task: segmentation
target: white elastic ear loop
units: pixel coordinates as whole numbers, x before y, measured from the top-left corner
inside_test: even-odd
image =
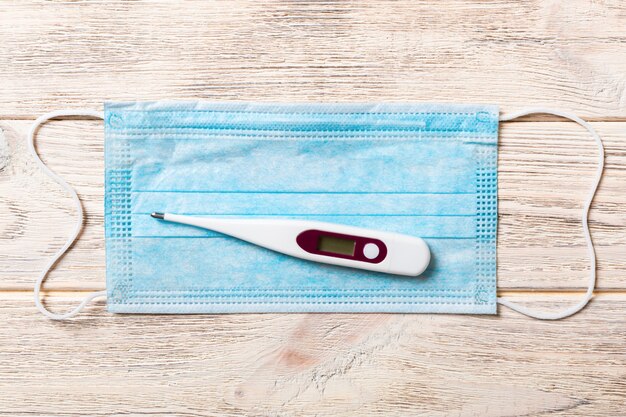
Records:
[[[28,135],[28,148],[37,163],[44,172],[64,188],[73,198],[78,216],[72,233],[62,248],[57,251],[44,268],[37,279],[34,289],[35,304],[39,311],[46,316],[55,320],[63,320],[74,316],[78,313],[90,302],[95,298],[99,297],[106,296],[106,290],[95,292],[85,297],[81,303],[74,309],[64,314],[54,314],[47,310],[42,304],[40,298],[40,290],[43,282],[50,270],[65,253],[76,239],[82,229],[84,212],[80,200],[75,190],[64,180],[47,167],[43,162],[35,149],[34,142],[35,135],[40,126],[47,121],[53,118],[64,116],[82,116],[103,119],[103,113],[93,110],[59,110],[40,116],[32,125]]]
[[[497,298],[497,302],[529,317],[546,320],[555,320],[571,316],[584,308],[593,296],[596,280],[596,257],[588,226],[588,216],[590,207],[602,176],[604,165],[604,150],[602,141],[600,137],[590,124],[573,114],[557,110],[542,108],[530,108],[504,115],[500,117],[500,121],[509,121],[527,115],[540,113],[556,115],[573,121],[584,127],[590,134],[596,142],[598,149],[598,165],[594,177],[593,184],[585,201],[581,219],[583,228],[584,235],[587,245],[590,262],[590,275],[587,290],[582,300],[576,304],[564,310],[557,312],[549,312],[535,311],[519,305],[504,298]]]

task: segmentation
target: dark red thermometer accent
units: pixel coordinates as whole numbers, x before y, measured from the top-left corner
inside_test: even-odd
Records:
[[[387,247],[381,240],[372,238],[342,234],[313,229],[304,231],[299,234],[296,239],[297,244],[305,251],[313,254],[353,260],[376,264],[381,262],[386,258],[387,252]]]

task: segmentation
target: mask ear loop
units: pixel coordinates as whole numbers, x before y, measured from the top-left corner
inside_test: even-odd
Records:
[[[577,304],[558,312],[552,312],[536,311],[517,304],[507,299],[499,297],[497,299],[498,303],[527,316],[534,318],[545,320],[558,320],[572,315],[583,309],[588,303],[593,296],[596,282],[596,256],[589,230],[588,221],[589,210],[603,173],[604,163],[604,150],[602,141],[600,137],[590,124],[573,114],[563,111],[544,108],[530,108],[501,116],[499,121],[509,121],[527,115],[540,113],[556,115],[570,120],[576,122],[587,130],[595,141],[598,149],[598,164],[594,177],[592,186],[585,201],[581,220],[585,239],[587,246],[590,263],[590,272],[587,290],[583,298]]]
[[[82,116],[103,119],[103,113],[93,110],[59,110],[42,115],[33,123],[28,134],[28,149],[31,154],[44,173],[50,177],[67,191],[71,196],[74,202],[78,216],[72,233],[62,248],[57,251],[44,268],[39,275],[35,284],[34,291],[35,304],[39,311],[50,319],[57,320],[63,320],[74,316],[84,309],[86,305],[96,298],[106,296],[107,292],[105,290],[92,293],[85,297],[79,305],[69,312],[62,314],[55,314],[46,309],[42,304],[40,298],[40,292],[42,284],[50,270],[67,251],[81,232],[83,225],[84,211],[80,200],[75,190],[64,180],[45,165],[36,150],[34,144],[34,140],[36,133],[41,125],[51,119],[63,116]]]

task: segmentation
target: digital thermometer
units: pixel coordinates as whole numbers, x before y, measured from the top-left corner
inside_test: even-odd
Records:
[[[407,276],[416,276],[424,272],[430,261],[430,250],[422,238],[399,234],[324,222],[281,219],[229,219],[180,215],[165,213],[151,213],[152,217],[171,222],[185,224],[212,230],[224,234],[291,256],[317,262]]]

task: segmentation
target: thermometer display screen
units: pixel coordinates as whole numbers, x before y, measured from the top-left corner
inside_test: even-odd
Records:
[[[356,242],[355,240],[328,236],[323,236],[319,236],[317,248],[319,251],[339,254],[352,256],[354,255]]]

